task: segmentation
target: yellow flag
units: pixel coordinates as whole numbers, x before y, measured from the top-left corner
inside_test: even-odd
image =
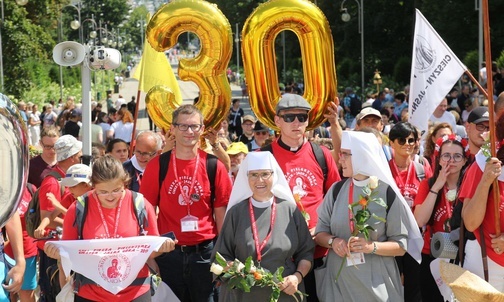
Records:
[[[152,47],[145,38],[143,53],[140,61],[132,77],[139,80],[139,90],[147,93],[151,88],[157,85],[164,85],[171,89],[175,95],[175,100],[181,104],[183,100],[177,80],[165,54],[162,52],[158,52],[152,48]]]

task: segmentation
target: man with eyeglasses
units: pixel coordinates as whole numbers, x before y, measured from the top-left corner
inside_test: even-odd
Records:
[[[429,119],[430,122],[435,123],[440,123],[445,122],[451,125],[452,128],[454,132],[455,132],[457,128],[456,125],[456,120],[454,116],[454,115],[447,111],[448,105],[448,101],[446,96],[436,108],[433,113]]]
[[[134,155],[130,159],[123,163],[123,167],[130,176],[131,180],[128,188],[133,191],[138,192],[142,181],[143,174],[148,163],[152,159],[162,151],[162,142],[160,137],[157,133],[150,131],[143,131],[136,136]]]
[[[469,147],[471,155],[470,161],[472,162],[476,153],[480,150],[481,146],[485,143],[485,139],[483,137],[483,133],[490,131],[489,126],[489,116],[488,107],[484,106],[480,106],[472,110],[468,117],[467,121],[465,125],[466,130],[469,143]]]
[[[202,113],[193,105],[182,105],[173,112],[172,117],[173,124],[170,133],[175,136],[175,146],[172,150],[154,158],[148,163],[143,176],[140,191],[151,204],[159,209],[158,220],[158,227],[161,235],[173,231],[178,241],[174,251],[163,254],[155,259],[163,281],[167,283],[181,301],[218,301],[214,295],[214,286],[213,277],[210,271],[210,259],[216,237],[222,226],[226,209],[230,196],[232,184],[224,164],[200,149],[199,139],[205,130]],[[209,167],[213,167],[213,193],[209,172]],[[160,171],[161,167],[167,167],[164,176]],[[187,193],[183,187],[188,186]]]
[[[54,127],[46,127],[41,130],[40,139],[39,143],[42,149],[42,153],[34,158],[30,159],[28,178],[28,182],[34,185],[38,188],[41,184],[44,178],[53,168],[57,164],[56,152],[54,146],[59,137],[59,131]]]
[[[309,142],[305,136],[311,105],[302,96],[294,94],[284,94],[277,105],[274,119],[275,123],[280,129],[280,137],[271,144],[271,151],[283,171],[296,200],[300,209],[305,212],[309,229],[313,237],[318,218],[317,209],[322,202],[325,194],[332,184],[341,179],[335,162],[329,150],[322,146],[318,147],[327,167],[327,174],[325,178],[321,163],[317,160],[315,150],[316,146]],[[315,279],[312,271],[304,279],[306,289],[308,296],[308,301],[317,301]],[[317,245],[314,256],[314,268],[322,265],[327,249]],[[304,194],[298,194],[302,187]],[[296,192],[293,191],[296,186]]]
[[[39,199],[41,223],[35,231],[35,238],[43,238],[49,231],[53,230],[58,226],[62,227],[63,223],[63,217],[57,217],[50,221],[51,213],[56,210],[47,194],[50,193],[61,203],[63,207],[68,208],[71,204],[66,204],[62,201],[72,200],[70,190],[66,188],[62,190],[59,180],[65,176],[68,169],[72,166],[81,162],[82,152],[82,143],[71,135],[64,135],[59,137],[53,146],[56,153],[57,163],[51,171],[51,174],[46,176],[42,182],[39,191]],[[50,301],[52,300],[45,297],[51,294],[51,288],[50,277],[45,273],[48,267],[56,264],[56,260],[47,256],[44,252],[45,239],[37,242],[39,257],[39,272],[40,270],[39,282],[41,294],[41,301]],[[59,179],[54,176],[59,174]]]

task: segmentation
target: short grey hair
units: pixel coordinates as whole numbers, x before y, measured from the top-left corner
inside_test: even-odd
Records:
[[[162,148],[162,141],[159,135],[156,133],[152,131],[140,131],[136,137],[136,141],[137,140],[142,136],[143,137],[149,137],[155,140],[156,144],[156,148],[157,150],[161,150]]]

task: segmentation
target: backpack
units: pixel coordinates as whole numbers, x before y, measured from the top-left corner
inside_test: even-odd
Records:
[[[210,196],[210,202],[212,206],[215,197],[215,181],[217,166],[217,157],[211,154],[207,154],[206,164],[206,168],[207,174],[210,184],[211,195]],[[159,191],[161,188],[161,186],[166,176],[168,170],[169,164],[171,157],[171,151],[160,154],[159,163]]]
[[[40,210],[39,193],[39,189],[32,193],[31,184],[28,188],[32,194],[32,198],[28,206],[25,214],[25,218],[26,230],[30,237],[35,238],[34,235],[35,230],[37,229],[41,222]],[[62,177],[59,173],[55,171],[50,171],[46,177],[53,177],[60,181]],[[64,186],[60,186],[60,193],[62,197],[65,190]]]
[[[388,215],[390,208],[394,202],[395,198],[396,198],[396,194],[390,185],[389,187],[388,185],[386,194],[387,198],[387,206],[386,211],[387,215]],[[333,206],[335,202],[343,185],[346,181],[347,180],[342,180],[334,184],[333,195]]]
[[[349,96],[350,98],[350,114],[355,117],[356,116],[359,114],[362,108],[362,103],[358,97],[354,94],[352,95],[354,96]]]
[[[145,229],[148,225],[148,217],[147,213],[145,209],[145,204],[143,195],[136,192],[132,191],[132,204],[139,228],[139,235],[145,235]],[[82,239],[82,233],[84,224],[87,214],[88,208],[87,206],[89,197],[87,193],[77,198],[76,205],[76,212],[74,221],[73,226],[77,228],[78,240]]]
[[[325,157],[322,149],[319,145],[315,143],[310,141],[310,144],[312,148],[314,154],[316,158],[316,160],[318,164],[322,170],[323,174],[324,182],[323,188],[325,188],[326,180],[327,182],[328,169]],[[272,153],[273,155],[273,149],[271,144],[266,145],[260,148],[260,151],[268,151]]]

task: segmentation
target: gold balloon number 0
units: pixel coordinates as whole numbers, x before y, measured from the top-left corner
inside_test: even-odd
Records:
[[[227,19],[215,4],[200,0],[177,0],[162,6],[152,17],[147,27],[146,33],[149,44],[157,51],[164,51],[176,46],[179,35],[185,32],[194,32],[200,40],[201,46],[200,54],[192,59],[184,59],[180,60],[178,72],[180,78],[185,81],[191,80],[196,83],[200,90],[199,101],[196,105],[204,117],[204,124],[208,127],[219,128],[220,122],[227,117],[230,106],[231,90],[226,75],[226,71],[232,52],[232,34],[231,27]]]
[[[305,91],[303,96],[312,106],[308,128],[314,128],[324,121],[323,115],[327,104],[336,98],[336,76],[334,58],[334,45],[328,21],[320,9],[314,4],[306,0],[274,0],[262,4],[248,17],[242,32],[242,53],[251,106],[261,122],[273,129],[278,129],[274,123],[275,109],[280,97],[274,42],[278,34],[284,30],[291,30],[296,34],[300,42],[303,65]]]

